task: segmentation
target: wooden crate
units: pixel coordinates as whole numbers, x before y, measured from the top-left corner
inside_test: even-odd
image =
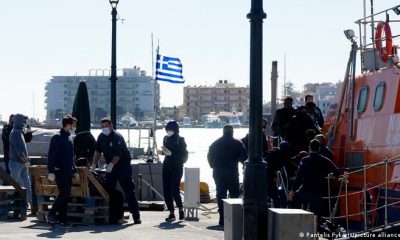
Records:
[[[73,179],[70,199],[68,203],[68,210],[67,215],[70,222],[72,223],[89,225],[94,224],[103,224],[108,223],[109,213],[109,195],[97,180],[86,167],[80,167],[76,169],[80,177],[80,181]],[[38,217],[39,221],[45,221],[45,216],[51,208],[55,198],[58,194],[58,189],[56,183],[48,181],[47,176],[48,175],[47,166],[43,165],[30,166],[30,172],[32,173],[35,183],[35,191],[38,196]],[[89,189],[89,181],[93,184],[101,196],[91,196]]]

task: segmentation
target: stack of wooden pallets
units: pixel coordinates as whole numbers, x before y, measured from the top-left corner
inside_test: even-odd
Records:
[[[25,220],[27,217],[27,207],[26,194],[26,190],[27,189],[23,188],[8,175],[4,169],[0,167],[0,177],[3,182],[7,184],[6,186],[0,186],[0,217],[4,218],[13,219]]]
[[[70,223],[89,225],[94,224],[103,224],[108,223],[109,217],[109,196],[101,185],[94,176],[90,173],[88,169],[84,167],[79,167],[77,171],[80,177],[79,181],[73,179],[70,199],[68,205],[68,211],[67,215],[69,219]],[[38,218],[41,221],[45,221],[45,216],[51,208],[56,196],[58,195],[58,189],[56,183],[48,181],[47,176],[48,175],[47,166],[41,165],[36,165],[29,168],[32,174],[35,182],[35,190],[38,197],[38,207],[39,205]],[[89,189],[89,182],[93,184],[96,189],[100,194],[100,196],[91,196]]]

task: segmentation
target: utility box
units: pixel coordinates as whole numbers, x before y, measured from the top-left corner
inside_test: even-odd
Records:
[[[313,213],[299,209],[291,209],[269,208],[268,213],[268,240],[281,240],[304,239],[318,239],[316,235],[316,218]]]
[[[198,208],[200,205],[200,169],[198,168],[184,168],[185,172],[184,197],[184,207],[187,208]]]
[[[198,209],[200,206],[200,169],[198,168],[185,168],[184,171],[185,171],[184,192],[184,206],[186,214],[186,220],[198,220]]]
[[[234,199],[223,199],[224,205],[224,240],[242,240],[243,236],[243,202],[241,198],[238,198]]]

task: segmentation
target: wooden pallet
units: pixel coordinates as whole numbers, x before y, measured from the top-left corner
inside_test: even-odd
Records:
[[[21,187],[4,169],[0,167],[0,177],[3,182],[7,184],[7,186],[0,186],[0,217],[3,218],[25,220],[27,217],[27,208],[26,193],[26,189]]]
[[[80,167],[76,169],[80,176],[80,181],[73,179],[70,199],[68,203],[68,209],[67,216],[70,223],[89,225],[96,224],[104,224],[108,223],[109,215],[109,195],[93,175],[89,171],[86,167]],[[48,175],[47,166],[41,165],[30,166],[30,172],[32,173],[35,183],[35,191],[38,196],[38,217],[39,221],[45,221],[45,216],[51,208],[56,196],[58,195],[58,189],[56,183],[48,181],[47,176]],[[101,196],[91,196],[89,189],[89,181],[93,184]]]

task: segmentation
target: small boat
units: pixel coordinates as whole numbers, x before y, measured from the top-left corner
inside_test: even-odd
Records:
[[[128,113],[122,117],[120,121],[123,125],[124,126],[136,126],[138,123],[135,119],[131,114]]]
[[[229,118],[229,124],[233,126],[234,127],[238,127],[239,129],[242,125],[237,115],[235,114],[233,115]]]
[[[221,126],[221,121],[219,117],[213,112],[210,112],[212,113],[203,116],[203,120],[205,128],[220,128]]]
[[[183,119],[182,123],[183,127],[191,127],[192,125],[192,123],[190,117],[183,117]]]

